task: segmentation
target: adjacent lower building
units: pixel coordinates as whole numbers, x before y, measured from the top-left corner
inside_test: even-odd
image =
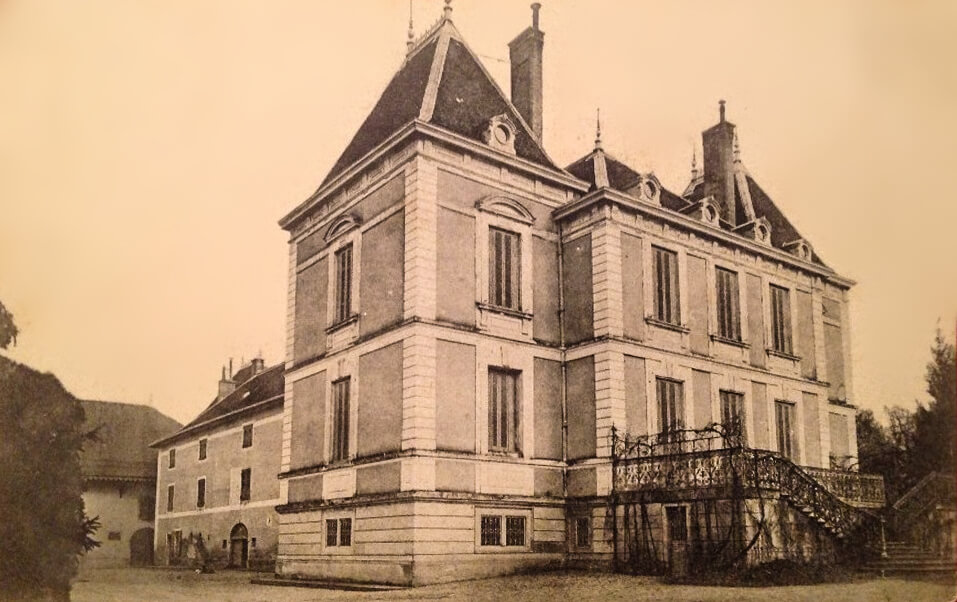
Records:
[[[234,373],[224,368],[217,396],[211,404],[186,426],[151,444],[156,451],[156,565],[212,566],[268,570],[274,567],[278,532],[278,518],[275,508],[280,502],[279,474],[283,423],[283,364],[266,368],[262,359],[256,359]]]
[[[668,191],[654,175],[624,164],[605,152],[598,132],[594,149],[563,169],[542,148],[542,33],[535,4],[532,24],[510,43],[511,99],[506,97],[453,25],[448,4],[442,20],[408,47],[407,57],[318,190],[279,222],[290,234],[288,327],[279,487],[277,572],[285,576],[421,584],[574,564],[661,572],[703,563],[834,557],[873,526],[858,508],[882,503],[881,482],[842,469],[856,465],[856,444],[847,303],[852,282],[828,266],[746,171],[723,103],[718,123],[703,133],[703,167],[681,195]]]
[[[181,428],[180,424],[151,407],[133,404],[83,400],[82,405],[85,415],[84,430],[95,433],[94,438],[86,442],[80,458],[84,487],[83,498],[86,516],[97,517],[100,525],[93,538],[101,543],[98,547],[80,556],[81,569],[151,565],[153,561],[154,517],[156,481],[155,452],[148,446],[152,441],[170,434]]]

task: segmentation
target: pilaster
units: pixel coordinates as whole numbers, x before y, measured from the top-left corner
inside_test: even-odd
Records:
[[[405,177],[405,236],[404,281],[404,319],[418,317],[434,321],[436,314],[437,240],[437,170],[434,163],[418,155],[407,165]]]
[[[594,324],[594,337],[623,336],[623,293],[621,259],[621,236],[620,227],[611,218],[612,210],[605,207],[605,219],[592,231],[592,262],[593,284]]]
[[[436,399],[435,394],[436,370],[436,342],[433,337],[422,334],[412,334],[403,341],[403,396],[401,450],[418,449],[434,450],[436,446],[435,423]]]
[[[603,351],[595,354],[595,395],[596,417],[596,457],[611,457],[611,428],[614,424],[619,429],[624,429],[626,421],[625,414],[624,357],[619,351]]]

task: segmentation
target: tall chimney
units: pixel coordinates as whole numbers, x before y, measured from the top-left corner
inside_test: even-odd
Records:
[[[231,367],[230,368],[230,375],[227,377],[225,365],[222,369],[221,379],[218,384],[217,400],[221,400],[234,391],[237,387],[236,383],[232,380]]]
[[[523,118],[530,126],[536,139],[541,143],[543,128],[543,51],[544,34],[539,28],[539,12],[541,4],[537,2],[531,4],[532,14],[532,24],[509,43],[511,74],[511,100]]]
[[[704,194],[713,196],[721,209],[721,217],[729,222],[732,226],[737,226],[734,187],[734,153],[733,149],[735,132],[735,125],[725,120],[725,100],[719,100],[719,122],[702,133],[703,149]]]

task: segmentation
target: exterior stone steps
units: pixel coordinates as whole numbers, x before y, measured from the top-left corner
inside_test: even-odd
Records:
[[[874,559],[864,565],[861,570],[868,572],[886,574],[942,575],[953,576],[957,571],[957,560],[942,558],[924,550],[913,544],[905,542],[886,542],[887,557]]]

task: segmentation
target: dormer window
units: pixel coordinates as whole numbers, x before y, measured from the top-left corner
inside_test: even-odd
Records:
[[[494,148],[511,154],[515,154],[514,140],[515,138],[516,128],[507,115],[501,114],[490,119],[487,127],[483,135],[483,139],[485,143]]]
[[[797,239],[799,240],[784,244],[783,247],[798,258],[807,261],[811,261],[812,257],[812,251],[810,245],[803,239]]]
[[[741,225],[733,230],[744,236],[750,238],[756,242],[765,246],[771,246],[771,226],[769,221],[764,217],[758,217],[758,218]]]

